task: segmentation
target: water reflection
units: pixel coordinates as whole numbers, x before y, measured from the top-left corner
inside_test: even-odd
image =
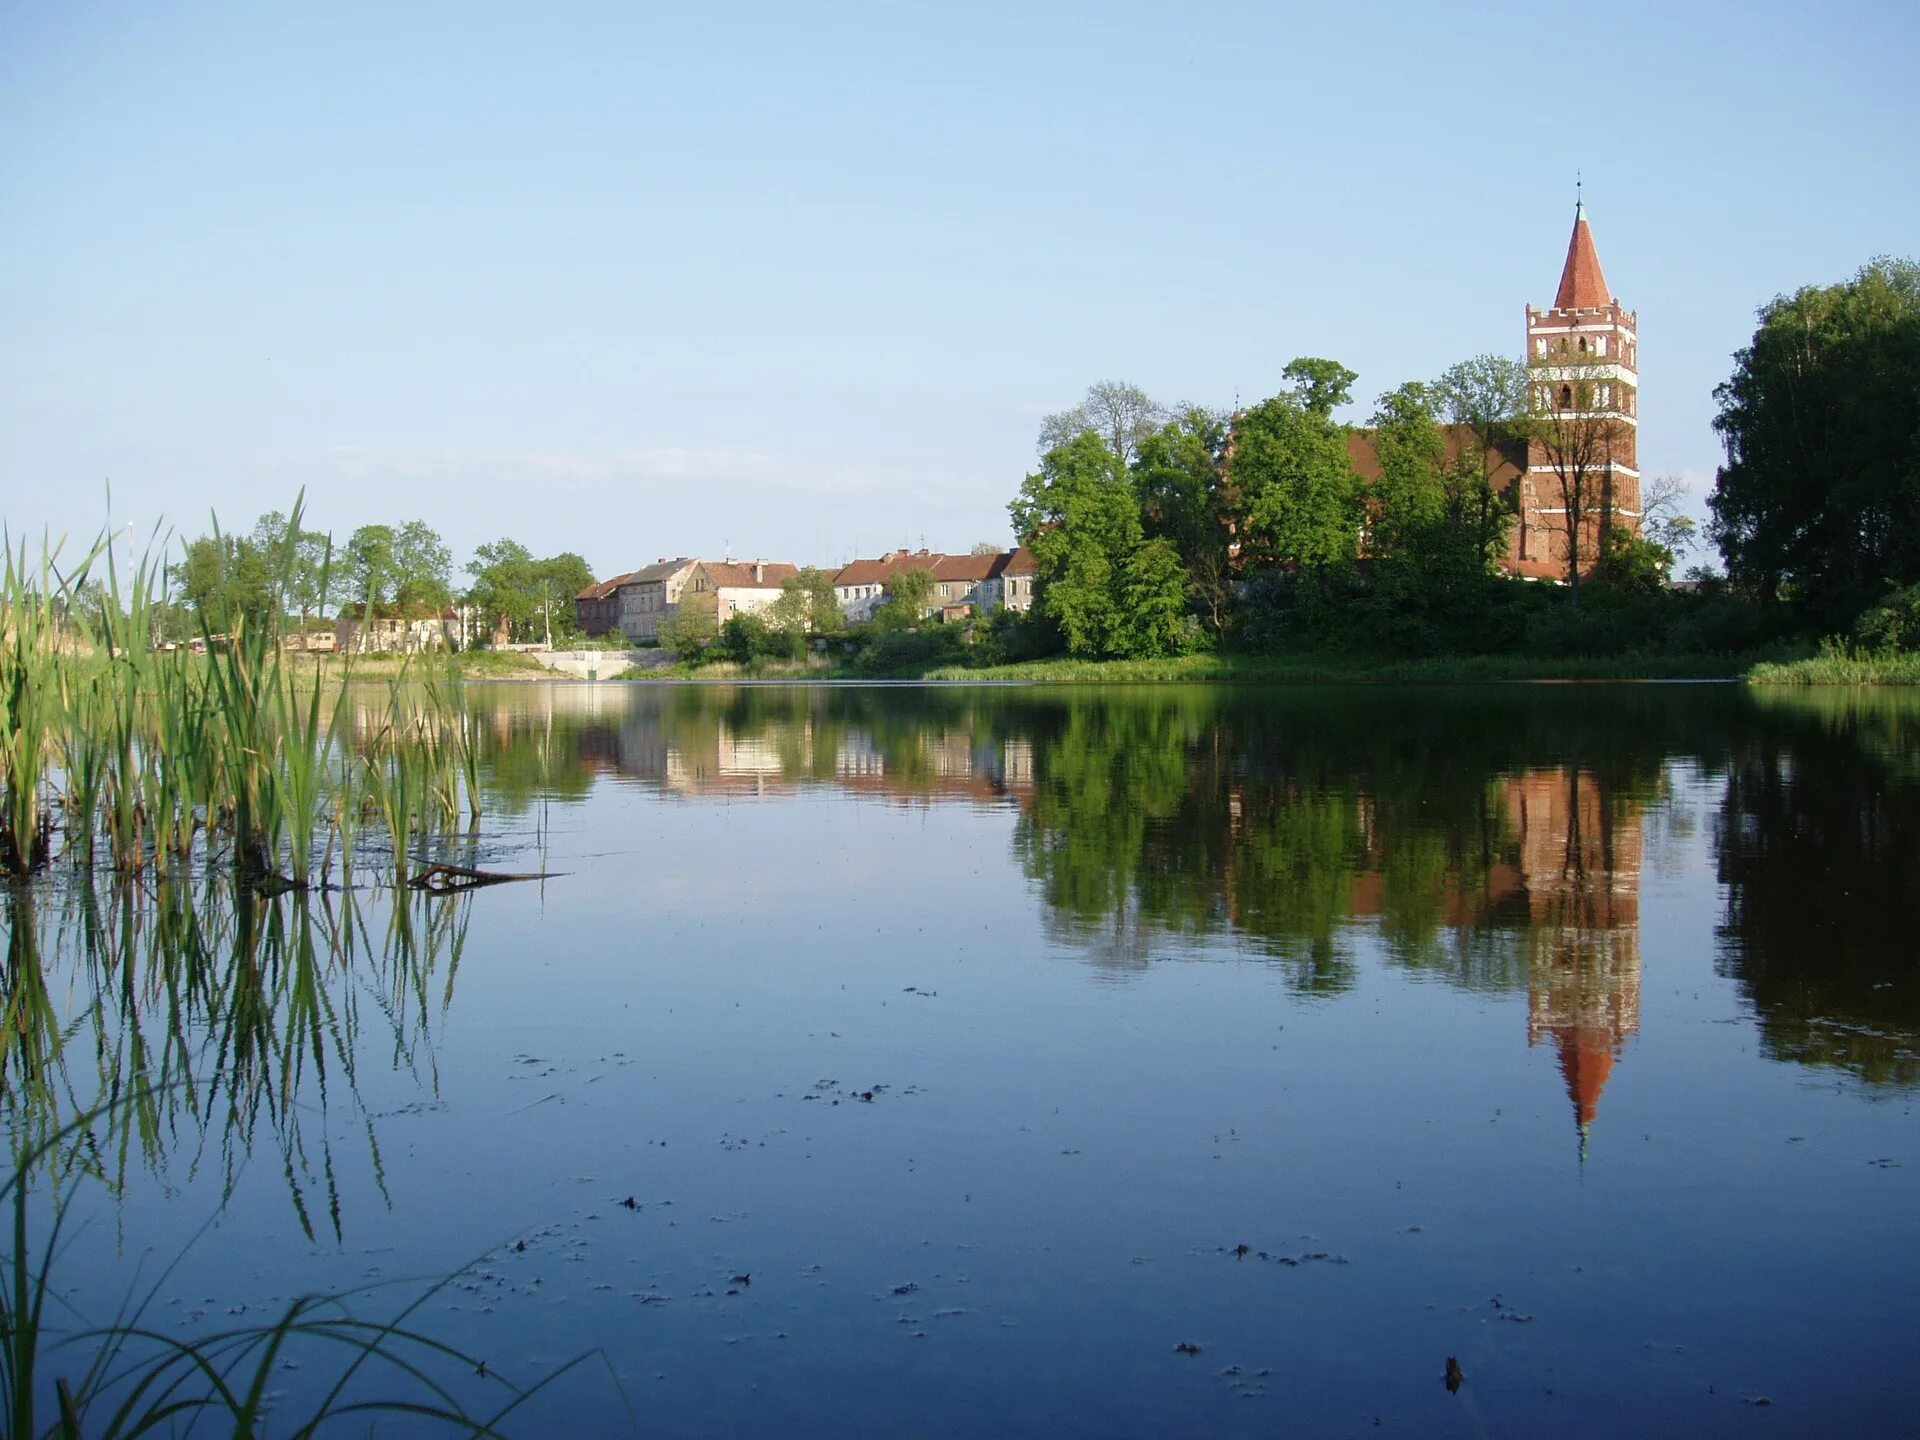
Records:
[[[424,1099],[438,1094],[430,1030],[451,999],[472,900],[403,892],[290,894],[265,902],[221,877],[131,885],[11,888],[0,907],[5,933],[4,1030],[0,1030],[0,1114],[17,1158],[98,1108],[98,1118],[55,1151],[57,1164],[123,1186],[134,1163],[164,1178],[179,1164],[196,1171],[212,1158],[229,1193],[243,1165],[275,1154],[303,1232],[341,1234],[341,1202],[333,1136],[344,1122],[365,1139],[377,1182],[381,1167],[378,1140],[360,1092],[358,1069],[363,1054],[383,1052]]]
[[[1841,1069],[1871,1084],[1920,1082],[1920,992],[1904,940],[1920,891],[1920,708],[1901,696],[1756,697],[1736,688],[1596,687],[1326,691],[1086,690],[583,686],[491,691],[493,743],[484,761],[487,782],[504,798],[584,796],[596,776],[684,802],[763,800],[825,790],[888,805],[958,804],[1013,813],[1012,853],[1040,900],[1047,933],[1120,981],[1163,959],[1232,954],[1274,965],[1301,996],[1335,998],[1355,986],[1362,947],[1377,945],[1389,962],[1468,990],[1527,995],[1527,1043],[1554,1048],[1582,1135],[1640,1018],[1640,885],[1648,820],[1696,805],[1718,812],[1711,831],[1726,908],[1719,965],[1750,997],[1771,1056]],[[1674,774],[1705,775],[1719,793],[1675,797]]]
[[[1726,894],[1720,966],[1741,981],[1757,1014],[1766,1051],[1775,1057],[1843,1071],[1869,1082],[1911,1087],[1920,1082],[1920,949],[1913,936],[1920,895],[1920,709],[1842,693],[1765,701],[1771,721],[1731,761],[1716,830],[1718,873]]]

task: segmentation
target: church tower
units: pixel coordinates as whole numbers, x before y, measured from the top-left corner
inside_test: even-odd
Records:
[[[1610,525],[1638,532],[1641,518],[1640,475],[1637,465],[1637,315],[1620,305],[1606,284],[1583,203],[1577,201],[1573,228],[1554,304],[1549,309],[1526,308],[1526,357],[1549,430],[1581,432],[1582,460],[1590,483],[1581,549],[1583,573],[1600,554],[1599,542]],[[1529,445],[1512,560],[1519,573],[1546,578],[1564,578],[1566,557],[1566,504],[1559,474],[1568,466],[1567,441],[1558,448],[1536,437]]]

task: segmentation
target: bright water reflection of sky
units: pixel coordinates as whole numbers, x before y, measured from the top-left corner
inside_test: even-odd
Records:
[[[441,1273],[493,1253],[427,1314],[445,1335],[519,1374],[603,1345],[649,1434],[1222,1434],[1392,1429],[1416,1435],[1750,1433],[1766,1418],[1797,1432],[1895,1433],[1911,1410],[1916,1193],[1910,964],[1885,963],[1880,1020],[1833,1010],[1810,1019],[1891,1047],[1878,1080],[1845,1053],[1796,1064],[1762,1037],[1750,977],[1725,933],[1728,781],[1772,755],[1833,778],[1822,725],[1718,690],[1297,695],[1174,693],[1112,701],[1029,693],[589,691],[498,690],[499,768],[544,745],[560,800],[546,808],[547,883],[477,893],[456,974],[443,957],[429,989],[430,1071],[398,1074],[373,1029],[354,1076],[380,1145],[384,1199],[351,1105],[328,1110],[342,1201],[342,1241],[300,1239],[275,1155],[258,1149],[232,1204],[166,1288],[207,1310],[365,1278]],[[1200,869],[1256,864],[1255,816],[1277,836],[1299,812],[1344,815],[1362,795],[1375,856],[1332,926],[1341,984],[1245,931],[1252,892],[1214,874],[1242,918],[1191,934],[1144,921],[1118,953],[1048,900],[1033,839],[1097,846],[1093,870],[1168,851],[1077,806],[1138,767],[1162,827],[1205,814],[1229,827]],[[1429,834],[1496,836],[1493,871],[1456,845],[1452,889],[1464,895],[1507,865],[1525,878],[1533,922],[1496,895],[1491,929],[1537,941],[1512,977],[1443,958],[1480,920],[1441,925],[1423,962],[1392,938],[1405,857]],[[1583,1146],[1549,992],[1586,986],[1573,1008],[1632,1004]],[[138,1179],[116,1223],[165,1256],[213,1203],[215,1182],[174,1158],[171,1196]],[[885,752],[890,789],[778,778],[831,741],[842,757]],[[620,1423],[612,1391],[586,1376],[554,1402],[579,1434]],[[1912,833],[1913,785],[1852,752],[1859,782],[1894,796],[1889,845]],[[1609,863],[1566,889],[1606,814]],[[110,1296],[125,1270],[96,1250],[86,1291]],[[1572,774],[1596,786],[1591,804],[1553,808]],[[1834,881],[1807,876],[1801,907],[1827,909]],[[1137,870],[1139,915],[1156,910],[1154,865]],[[1148,767],[1152,737],[1169,735],[1180,764]],[[1447,1354],[1470,1376],[1457,1397],[1439,1383]],[[1800,955],[1802,988],[1819,991],[1823,956]],[[1320,875],[1272,880],[1270,907]],[[1003,793],[950,794],[993,770]],[[1454,773],[1413,762],[1453,753]]]

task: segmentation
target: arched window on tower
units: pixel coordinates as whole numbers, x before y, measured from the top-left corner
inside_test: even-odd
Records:
[[[1563,410],[1572,408],[1573,398],[1571,386],[1563,383],[1560,393],[1560,406]]]
[[[1588,351],[1588,343],[1585,337],[1581,337],[1578,342],[1578,349],[1583,354]]]

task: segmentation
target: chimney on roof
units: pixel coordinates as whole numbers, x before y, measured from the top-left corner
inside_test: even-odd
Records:
[[[760,583],[764,581],[764,562],[756,560],[753,565],[752,570],[753,578],[756,583]]]

